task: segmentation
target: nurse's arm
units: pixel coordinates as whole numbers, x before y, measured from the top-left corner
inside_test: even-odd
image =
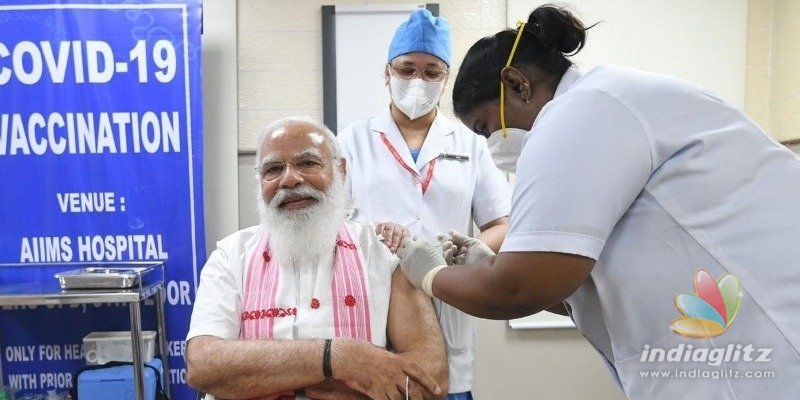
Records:
[[[565,302],[563,301],[545,310],[551,313],[557,314],[565,316],[570,316],[570,315]]]
[[[576,255],[547,252],[503,252],[494,257],[486,258],[475,264],[443,268],[433,279],[433,295],[445,302],[469,314],[485,319],[509,319],[522,317],[553,307],[571,295],[588,278],[596,260]]]
[[[489,246],[495,253],[499,251],[507,232],[508,224],[508,217],[501,217],[479,227],[481,231],[477,238]]]

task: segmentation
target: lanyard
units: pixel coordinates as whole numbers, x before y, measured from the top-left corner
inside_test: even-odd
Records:
[[[415,181],[420,182],[421,184],[423,194],[425,193],[432,179],[436,159],[434,159],[429,162],[427,172],[424,180],[420,181],[418,177],[418,173],[407,165],[394,147],[389,141],[384,133],[381,131],[381,138],[384,144],[399,164],[411,174]]]

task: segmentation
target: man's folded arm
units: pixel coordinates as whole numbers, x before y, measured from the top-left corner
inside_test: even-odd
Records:
[[[198,336],[189,340],[186,351],[187,373],[188,385],[221,398],[244,399],[281,393],[316,384],[325,381],[322,366],[324,343],[323,339],[295,340],[274,339],[268,340],[228,340],[212,336]]]

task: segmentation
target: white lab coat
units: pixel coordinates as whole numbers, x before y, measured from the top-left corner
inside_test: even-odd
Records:
[[[796,398],[800,373],[800,267],[800,159],[766,135],[741,112],[700,88],[674,78],[606,66],[596,68],[583,75],[573,68],[564,75],[553,100],[544,107],[526,138],[519,161],[508,235],[500,251],[547,251],[577,254],[598,260],[588,280],[567,300],[579,329],[608,362],[627,396],[632,399],[715,399]],[[723,334],[708,339],[686,338],[670,330],[671,321],[681,316],[674,302],[679,292],[694,293],[693,277],[700,267],[717,279],[727,272],[738,276],[743,288],[739,313]],[[746,361],[731,357],[719,362],[708,358],[713,349],[745,349],[749,344],[755,354],[769,351],[768,359]],[[672,350],[672,360],[652,356],[654,349]],[[776,376],[769,378],[746,377],[771,372]],[[651,371],[663,371],[655,378]]]
[[[437,234],[453,229],[463,233],[471,233],[473,221],[480,226],[507,215],[510,208],[510,187],[504,176],[492,162],[485,139],[473,133],[461,124],[452,121],[438,113],[428,133],[416,162],[412,158],[409,150],[387,107],[373,118],[353,123],[337,134],[347,163],[347,176],[356,207],[354,219],[361,221],[394,222],[406,226],[412,234],[435,240]],[[475,335],[475,319],[437,300],[435,303],[448,348],[450,393],[458,393],[471,390]],[[414,176],[398,162],[381,139],[383,132],[405,164],[415,172]],[[420,181],[424,181],[427,174],[429,162],[436,159],[433,176],[427,190],[423,195]],[[447,155],[465,155],[468,160],[457,160]]]

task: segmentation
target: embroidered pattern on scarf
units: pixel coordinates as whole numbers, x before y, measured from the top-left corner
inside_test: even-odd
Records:
[[[367,284],[366,267],[363,256],[354,239],[352,231],[343,223],[338,231],[331,286],[331,296],[330,303],[320,307],[320,298],[314,297],[311,304],[312,312],[333,312],[334,337],[346,337],[371,342],[372,337],[370,311]],[[282,318],[295,318],[298,314],[298,307],[293,304],[278,304],[281,268],[270,254],[268,233],[264,233],[254,251],[250,256],[244,280],[244,292],[242,296],[242,307],[240,339],[253,340],[275,338],[275,321]]]

